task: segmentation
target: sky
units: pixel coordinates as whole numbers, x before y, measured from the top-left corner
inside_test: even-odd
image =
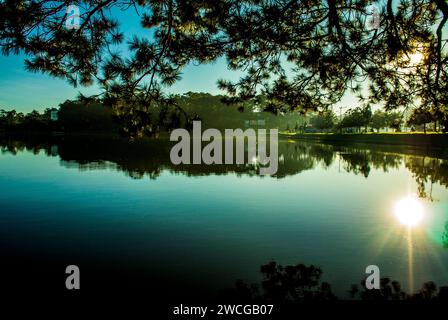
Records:
[[[20,55],[18,56],[0,57],[0,109],[8,110],[13,109],[23,112],[28,112],[34,109],[41,111],[48,107],[56,107],[61,103],[68,99],[75,99],[79,92],[87,96],[100,92],[97,86],[85,87],[79,87],[75,88],[62,79],[52,77],[45,74],[28,72],[24,68],[24,62],[25,56]],[[190,91],[203,92],[208,92],[213,94],[217,94],[221,92],[217,87],[217,80],[221,78],[234,80],[238,78],[237,74],[228,70],[224,59],[222,59],[212,64],[197,66],[190,65],[185,68],[181,80],[168,90],[173,93],[182,93]]]
[[[86,96],[99,93],[98,87],[94,85],[90,87],[79,87],[75,88],[65,80],[40,73],[32,73],[25,70],[24,65],[25,55],[21,55],[0,56],[0,109],[10,110],[14,109],[21,112],[29,112],[33,110],[43,111],[45,108],[56,107],[67,99],[75,99],[80,92]],[[225,59],[221,58],[216,62],[205,65],[189,65],[183,70],[182,79],[167,91],[174,93],[184,93],[189,91],[200,92],[207,92],[213,94],[224,93],[217,88],[217,79],[223,79],[236,81],[241,73],[228,70]],[[144,36],[146,31],[140,27],[140,19],[133,10],[121,11],[113,10],[112,14],[116,16],[127,39],[133,35]],[[344,109],[358,105],[356,99],[349,94],[340,102]],[[337,112],[340,106],[336,106]]]

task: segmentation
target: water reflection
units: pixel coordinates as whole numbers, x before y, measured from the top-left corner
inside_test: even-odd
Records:
[[[168,140],[158,139],[149,139],[130,142],[128,140],[116,137],[90,136],[80,137],[54,137],[50,138],[36,137],[23,139],[0,137],[0,149],[2,153],[16,154],[26,150],[37,154],[42,151],[49,156],[59,156],[61,160],[60,165],[81,170],[104,169],[111,169],[123,172],[131,178],[140,179],[146,176],[155,180],[165,170],[175,173],[181,173],[189,176],[218,175],[234,173],[238,176],[257,176],[259,169],[255,160],[245,165],[173,165],[170,161],[169,152],[172,145]],[[419,197],[434,200],[432,194],[432,187],[436,182],[448,188],[448,161],[440,157],[445,154],[430,153],[426,150],[409,150],[405,148],[401,150],[395,146],[392,150],[385,146],[365,146],[347,147],[335,145],[328,145],[295,141],[279,141],[279,169],[275,177],[279,179],[313,169],[317,167],[328,168],[337,161],[340,170],[368,178],[372,169],[379,170],[386,172],[396,169],[403,165],[412,173],[413,179],[418,183],[418,190],[415,190]]]
[[[333,292],[331,284],[322,280],[323,270],[317,266],[301,264],[284,266],[280,265],[275,260],[261,266],[259,271],[262,275],[262,280],[260,284],[248,284],[241,280],[236,280],[234,288],[223,291],[221,299],[230,300],[234,302],[241,302],[248,303],[256,301],[272,302],[278,304],[287,302],[320,301],[331,301],[339,299]],[[399,281],[393,280],[387,277],[383,277],[380,281],[380,288],[372,290],[367,289],[365,283],[365,279],[360,280],[360,285],[356,284],[352,285],[348,292],[351,298],[372,301],[411,301],[415,302],[430,301],[448,301],[448,286],[438,286],[432,281],[426,281],[416,293],[404,291]]]
[[[90,264],[95,268],[108,270],[111,261],[120,261],[126,285],[128,274],[136,274],[137,284],[148,283],[141,279],[173,279],[172,274],[185,273],[184,282],[223,287],[219,281],[229,284],[239,275],[245,279],[262,263],[271,258],[289,264],[301,261],[322,266],[328,276],[325,281],[332,284],[334,295],[342,297],[350,283],[360,280],[367,264],[377,264],[386,269],[384,276],[391,276],[412,289],[415,274],[416,288],[429,279],[441,284],[448,283],[443,272],[447,257],[440,240],[448,247],[448,227],[444,219],[448,180],[448,162],[440,155],[417,150],[401,150],[370,146],[338,146],[282,140],[279,145],[279,170],[274,178],[259,176],[256,164],[242,165],[172,165],[169,159],[170,143],[164,140],[140,140],[131,142],[118,138],[92,136],[76,137],[65,136],[47,139],[36,137],[29,139],[0,138],[1,153],[7,153],[1,166],[0,179],[4,191],[0,201],[3,207],[0,243],[9,250],[2,261],[12,261],[18,251],[27,257],[29,252],[40,259],[49,252],[58,254],[47,259],[59,263],[61,257]],[[394,206],[406,192],[418,194],[413,200],[424,203],[424,218],[418,225],[419,213],[408,215],[416,207],[407,199],[395,217]],[[316,293],[319,297],[332,297],[329,286],[321,282]],[[309,271],[305,268],[290,269],[300,275]],[[396,285],[387,282],[384,290],[388,292]],[[125,178],[122,173],[133,179],[153,179],[149,181],[135,181]],[[211,176],[204,179],[189,179],[184,177]],[[75,171],[97,170],[86,175]],[[433,230],[437,242],[429,240]],[[307,296],[310,292],[302,291],[298,296]],[[37,157],[31,156],[29,152],[41,154]],[[135,265],[144,270],[134,271]]]

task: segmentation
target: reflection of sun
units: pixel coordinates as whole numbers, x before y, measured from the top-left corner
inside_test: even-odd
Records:
[[[405,225],[409,227],[413,227],[417,225],[422,221],[424,216],[424,212],[423,207],[419,200],[414,196],[408,196],[398,201],[395,207],[395,215],[400,222]]]
[[[375,245],[376,254],[380,255],[384,254],[384,249],[389,245],[396,246],[398,243],[406,256],[408,276],[407,287],[408,293],[414,293],[414,265],[416,261],[421,261],[428,257],[434,258],[438,258],[437,252],[433,251],[434,246],[428,246],[425,235],[427,231],[423,227],[424,220],[429,220],[430,212],[428,207],[414,194],[408,194],[401,198],[395,200],[395,206],[391,206],[391,211],[388,210],[388,218],[392,218],[399,222],[399,226],[395,225],[391,220],[387,219],[387,224],[390,224],[390,228],[379,237],[380,242]],[[414,252],[418,253],[418,260],[414,260]]]
[[[415,195],[409,195],[406,197],[401,199],[396,203],[395,210],[395,216],[401,223],[407,227],[408,266],[408,284],[410,294],[414,291],[414,260],[413,253],[414,249],[413,236],[412,228],[418,226],[422,221],[424,217],[424,211],[423,206],[419,200]]]

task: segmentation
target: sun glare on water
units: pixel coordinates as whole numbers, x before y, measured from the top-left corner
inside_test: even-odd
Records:
[[[395,207],[395,215],[400,223],[409,227],[414,227],[421,223],[424,217],[424,210],[422,205],[418,198],[414,196],[408,196],[398,201]]]

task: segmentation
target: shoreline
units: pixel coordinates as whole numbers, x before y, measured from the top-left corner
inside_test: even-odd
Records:
[[[351,134],[329,133],[302,133],[296,134],[280,133],[279,135],[285,138],[301,140],[310,140],[320,142],[325,142],[349,144],[354,144],[358,143],[367,144],[392,145],[440,148],[448,148],[448,134],[440,133],[430,133],[426,134],[422,133],[355,133]]]
[[[313,133],[301,134],[288,134],[280,133],[279,136],[284,139],[289,139],[293,141],[299,141],[324,144],[343,147],[358,147],[362,149],[368,149],[374,147],[382,151],[386,152],[406,154],[414,154],[422,156],[428,156],[443,159],[448,159],[448,134],[441,134],[405,133],[379,133],[357,134],[327,134],[323,133],[317,134]]]

